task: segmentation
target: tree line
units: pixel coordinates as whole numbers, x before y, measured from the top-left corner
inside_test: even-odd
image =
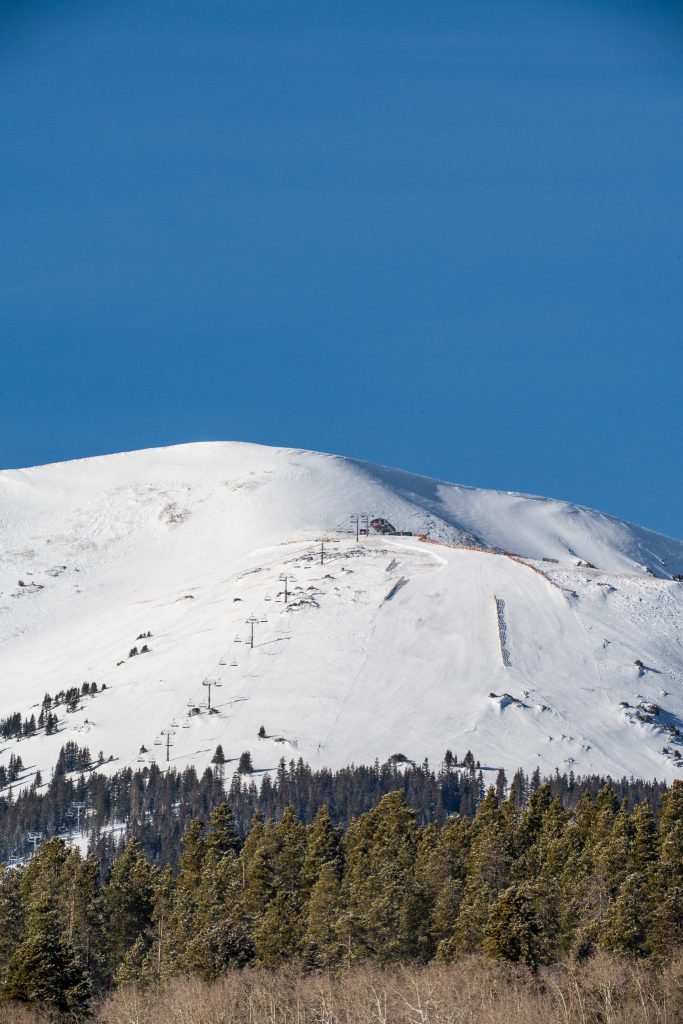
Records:
[[[518,807],[524,806],[530,794],[545,781],[564,808],[572,809],[586,792],[593,796],[607,783],[620,801],[628,800],[631,806],[646,800],[656,814],[666,786],[662,783],[631,779],[614,780],[598,776],[575,777],[570,771],[542,780],[538,770],[529,775],[519,769],[509,783],[504,772],[484,769],[470,751],[460,760],[448,750],[436,771],[428,763],[414,764],[398,754],[383,764],[357,765],[334,771],[324,769],[314,770],[302,760],[279,763],[275,772],[245,777],[237,772],[229,779],[225,778],[229,764],[218,747],[212,766],[199,776],[192,766],[180,771],[152,765],[136,770],[126,768],[107,776],[96,770],[104,762],[101,752],[94,761],[88,749],[68,741],[61,750],[51,778],[45,785],[39,773],[27,779],[25,767],[13,757],[0,782],[15,784],[0,795],[0,861],[19,860],[30,852],[29,833],[39,833],[46,838],[68,834],[73,828],[75,803],[85,805],[83,820],[91,848],[107,868],[119,851],[124,837],[135,837],[153,864],[177,868],[183,834],[194,817],[206,818],[226,798],[234,815],[237,832],[244,839],[256,812],[266,819],[280,819],[288,806],[303,823],[310,824],[321,807],[326,805],[334,824],[344,826],[376,805],[385,794],[401,789],[416,812],[419,825],[443,824],[452,813],[472,818],[486,794],[485,775],[495,780],[495,791],[501,799],[509,789]]]

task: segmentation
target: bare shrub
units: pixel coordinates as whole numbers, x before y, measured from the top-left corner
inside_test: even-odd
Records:
[[[0,1024],[53,1024],[56,1020],[55,1015],[48,1012],[14,1003],[8,1003],[4,1004],[0,1003]]]
[[[110,995],[95,1014],[97,1024],[514,1024],[675,1024],[683,1019],[683,959],[663,969],[598,955],[587,962],[555,966],[533,974],[520,967],[474,957],[451,964],[435,964],[424,967],[381,968],[361,965],[333,974],[304,974],[292,967],[271,971],[252,969],[229,973],[210,985],[195,978],[178,978],[144,991],[128,985]],[[45,1024],[39,1017],[0,1016],[0,1024]]]

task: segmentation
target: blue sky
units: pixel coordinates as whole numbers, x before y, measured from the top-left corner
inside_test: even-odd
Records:
[[[678,5],[655,2],[462,0],[418,2],[168,0],[36,2],[6,0],[0,19],[0,462],[3,468],[192,440],[237,439],[343,453],[465,483],[566,497],[682,537],[683,318],[683,16]]]

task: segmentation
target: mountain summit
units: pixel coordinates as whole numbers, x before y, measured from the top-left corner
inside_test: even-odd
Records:
[[[208,766],[219,744],[229,765],[249,750],[255,772],[273,770],[281,757],[334,767],[398,755],[437,765],[448,748],[461,758],[469,748],[485,768],[564,770],[674,778],[683,772],[683,584],[683,543],[594,511],[551,499],[460,486],[341,457],[239,443],[207,443],[136,452],[0,473],[0,709],[3,761],[18,753],[26,769],[48,771],[69,739],[107,765]],[[353,515],[382,520],[377,529],[357,539]]]

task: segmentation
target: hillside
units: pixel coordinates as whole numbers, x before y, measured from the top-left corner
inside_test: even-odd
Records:
[[[333,767],[400,754],[438,764],[447,747],[461,757],[468,748],[489,768],[535,768],[675,778],[683,771],[676,749],[683,751],[683,585],[672,578],[683,573],[683,543],[587,509],[550,499],[462,487],[336,456],[234,443],[212,443],[138,452],[0,473],[0,717],[39,715],[44,695],[96,682],[98,692],[53,708],[58,731],[2,741],[1,763],[19,753],[27,771],[49,772],[63,743],[71,739],[117,767],[150,763],[170,764],[206,767],[219,743],[230,761],[249,749],[257,772],[274,768],[282,756]],[[349,519],[354,512],[383,516],[399,529],[428,536],[355,538]],[[282,574],[288,574],[288,602],[284,601]]]

